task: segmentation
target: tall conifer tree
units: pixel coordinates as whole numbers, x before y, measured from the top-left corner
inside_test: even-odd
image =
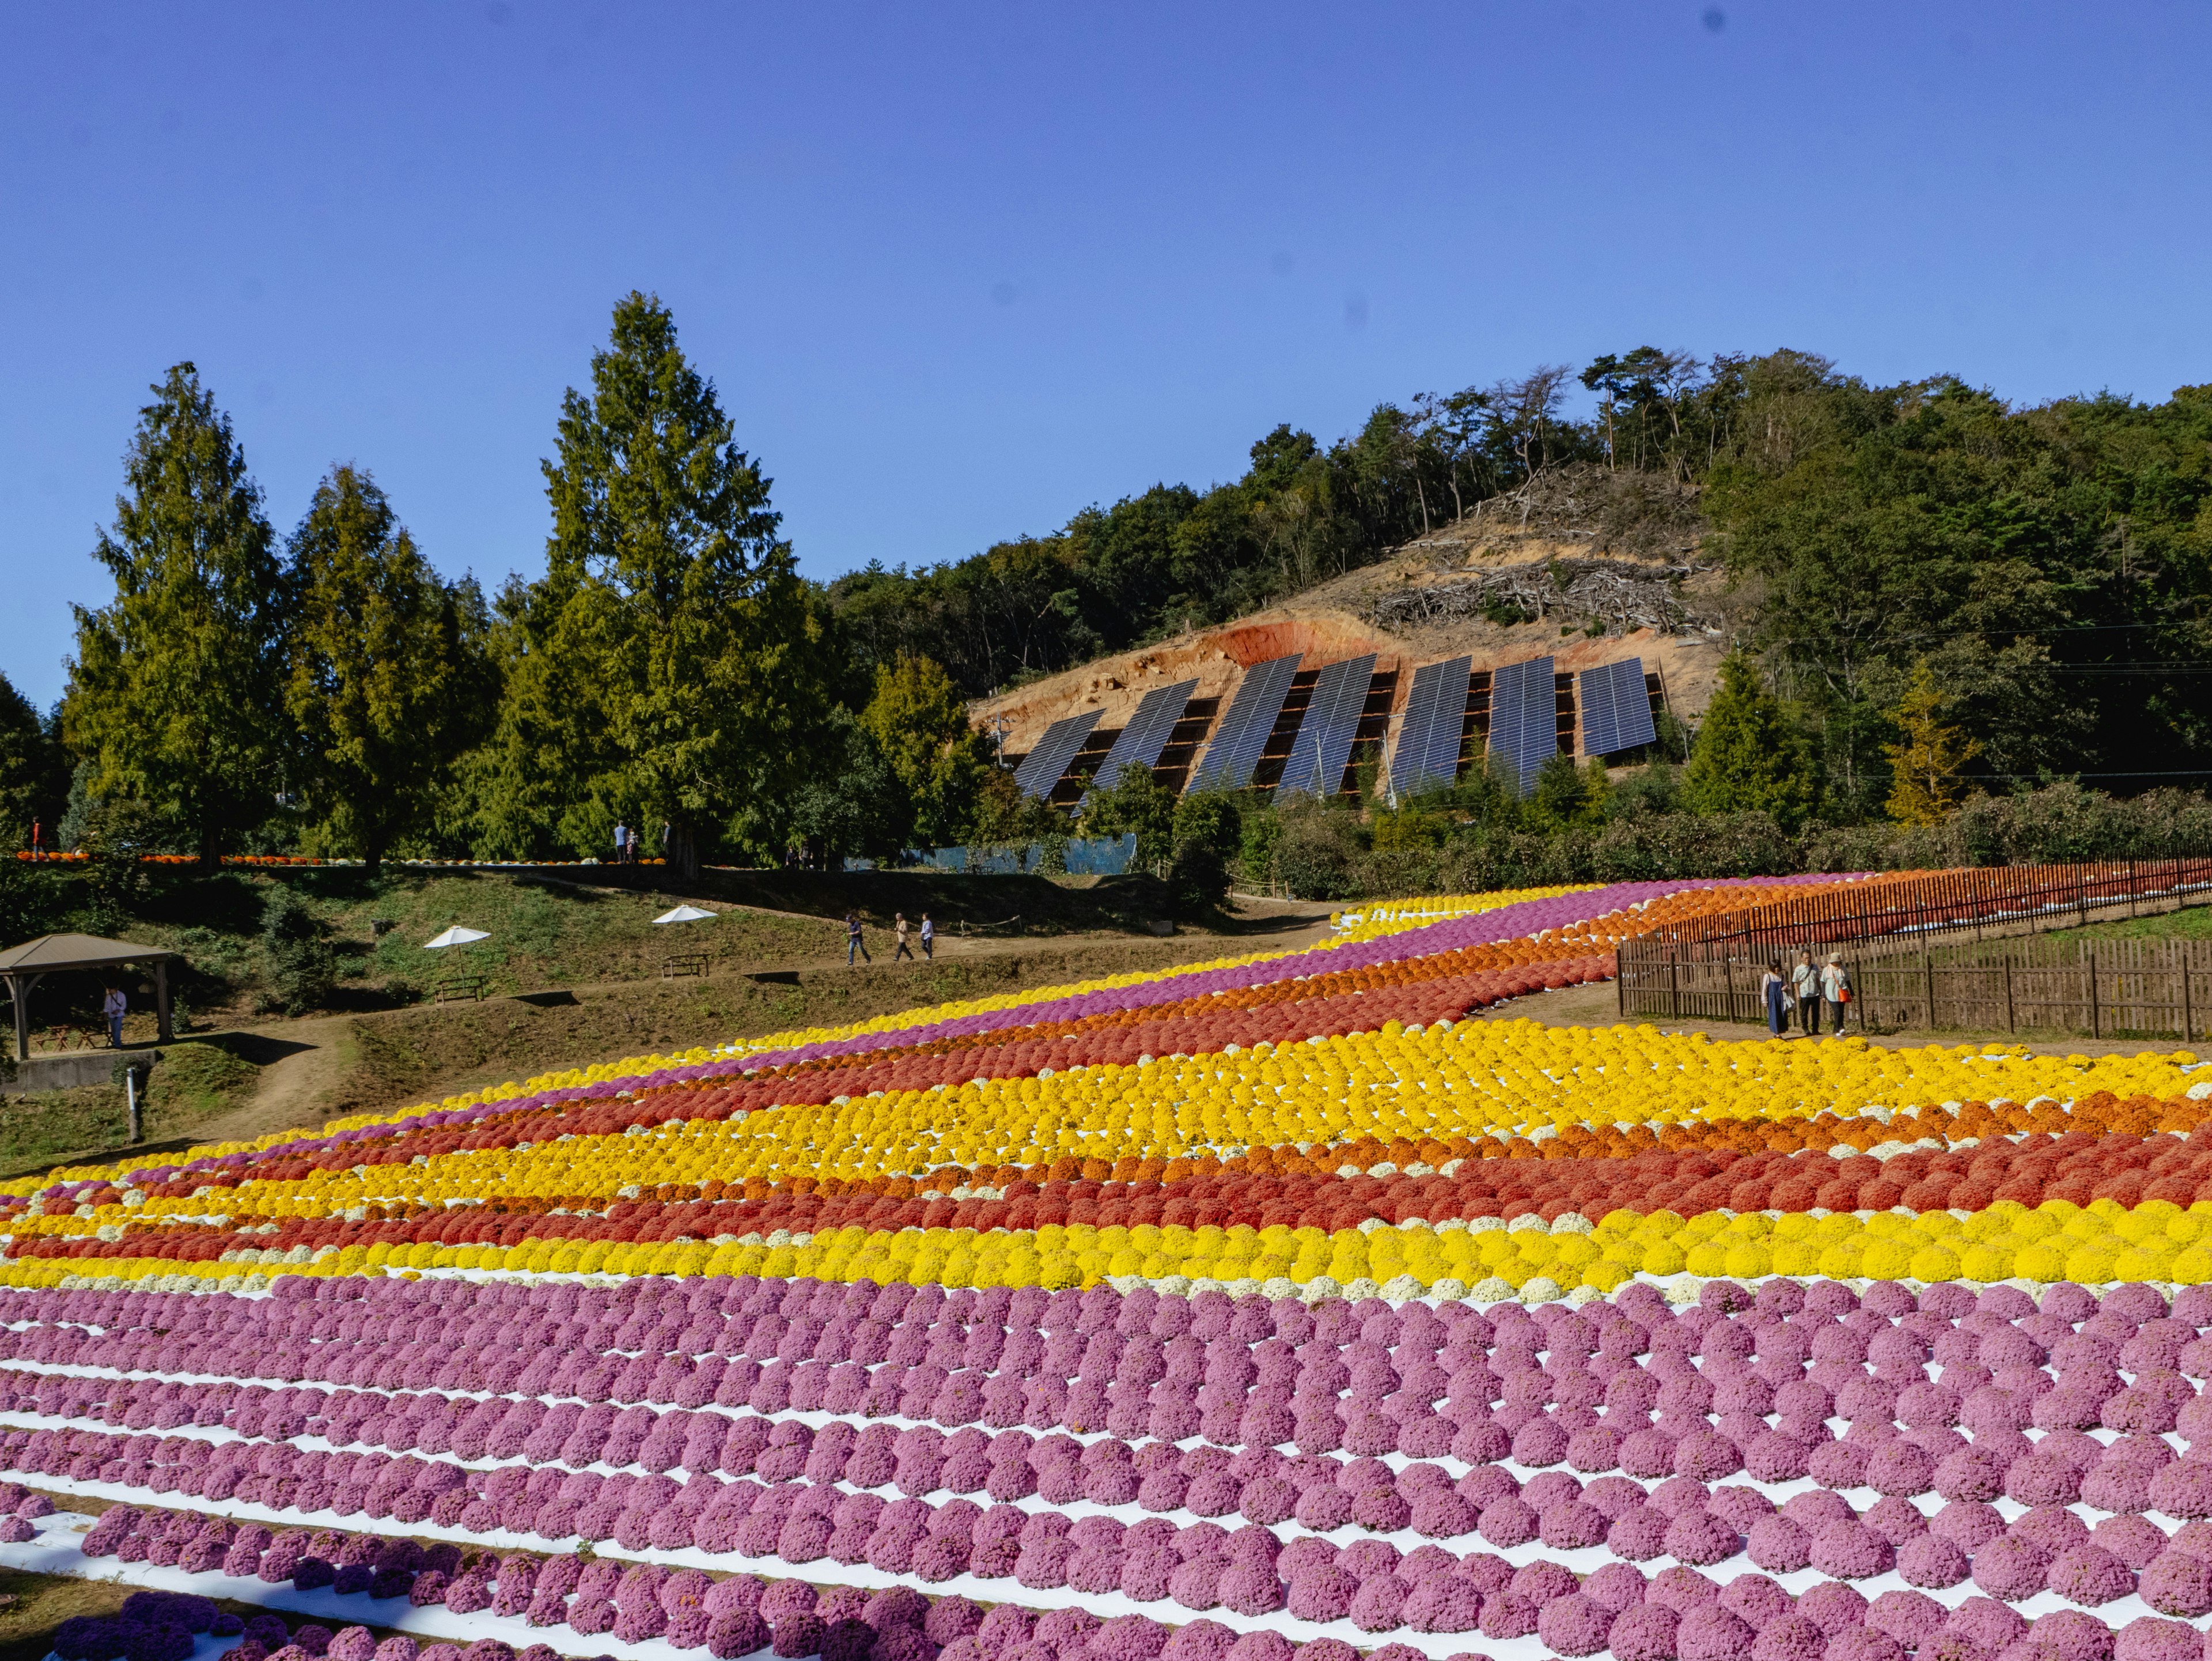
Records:
[[[349,465],[339,465],[322,482],[290,543],[290,582],[297,600],[285,693],[304,752],[307,807],[325,837],[363,856],[373,872],[397,840],[429,824],[458,757],[482,738],[497,693],[483,642],[489,624],[474,581],[448,586],[431,569],[372,478]]]
[[[77,651],[64,708],[64,733],[72,749],[94,761],[100,792],[140,799],[185,830],[209,867],[238,836],[268,816],[281,785],[285,736],[281,682],[284,602],[270,526],[227,416],[218,411],[191,362],[180,362],[157,385],[125,458],[126,485],[112,529],[102,531],[94,553],[116,581],[114,601],[96,611],[76,607]]]
[[[1788,830],[1794,830],[1812,806],[1814,782],[1807,757],[1780,703],[1761,685],[1755,667],[1744,657],[1731,654],[1721,665],[1720,683],[1698,734],[1683,780],[1684,798],[1692,808],[1703,812],[1765,812]]]
[[[572,845],[586,824],[636,813],[651,843],[655,824],[667,823],[666,854],[678,875],[696,874],[702,845],[719,836],[763,843],[800,780],[822,760],[808,751],[831,703],[817,616],[808,604],[760,467],[738,445],[714,387],[683,356],[671,313],[655,298],[634,291],[616,306],[611,344],[593,356],[592,394],[569,390],[563,401],[556,459],[543,465],[554,519],[546,576],[514,611],[528,642],[509,658],[518,681],[501,748],[510,757],[557,763]]]

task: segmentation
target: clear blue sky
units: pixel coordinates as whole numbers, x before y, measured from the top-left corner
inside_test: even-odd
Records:
[[[105,575],[88,557],[147,382],[190,357],[231,413],[281,532],[333,460],[369,467],[443,570],[537,571],[547,520],[539,473],[562,387],[580,382],[622,291],[657,290],[769,472],[805,570],[945,561],[1166,479],[1204,484],[1237,475],[1251,440],[1285,419],[1334,439],[1378,403],[1648,344],[1698,351],[1802,347],[1878,380],[1951,370],[2021,403],[2103,386],[2151,400],[2212,376],[2205,155],[2212,151],[2212,9],[2199,4],[1616,4],[621,7],[501,0],[319,7],[227,2],[220,6],[12,6],[0,20],[0,667],[42,707],[63,689],[72,603],[100,604]]]

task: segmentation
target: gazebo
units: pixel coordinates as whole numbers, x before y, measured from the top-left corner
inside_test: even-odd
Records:
[[[15,1060],[29,1060],[28,994],[46,975],[72,970],[96,970],[139,964],[149,967],[155,986],[160,1040],[168,1042],[173,1036],[167,972],[169,963],[182,955],[167,949],[75,934],[46,935],[0,952],[0,982],[5,983],[13,1002]]]

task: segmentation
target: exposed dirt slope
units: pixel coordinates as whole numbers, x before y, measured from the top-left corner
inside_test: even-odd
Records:
[[[1466,654],[1480,671],[1549,653],[1560,672],[1577,672],[1635,655],[1662,676],[1668,706],[1679,718],[1695,719],[1710,701],[1724,639],[1727,607],[1719,575],[1698,555],[1703,526],[1692,494],[1650,479],[1583,470],[1547,477],[1528,491],[1498,500],[1407,545],[1390,559],[1322,581],[1286,602],[1224,624],[1099,660],[969,706],[979,724],[1004,718],[1006,751],[1025,752],[1054,720],[1099,709],[1102,730],[1123,726],[1147,690],[1196,678],[1194,698],[1225,697],[1252,665],[1295,652],[1307,668],[1373,651],[1379,671],[1400,670],[1386,747],[1394,748],[1416,666]],[[1538,613],[1528,621],[1504,621],[1516,611]]]

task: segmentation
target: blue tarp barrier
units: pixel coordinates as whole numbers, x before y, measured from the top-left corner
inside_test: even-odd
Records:
[[[1045,851],[1042,843],[904,850],[899,863],[905,867],[933,869],[950,873],[1010,874],[1035,873],[1043,867]],[[1070,875],[1112,875],[1127,873],[1134,861],[1137,844],[1136,833],[1127,833],[1116,837],[1072,839],[1064,844],[1065,869]],[[877,869],[877,861],[848,857],[842,864],[847,872]]]

